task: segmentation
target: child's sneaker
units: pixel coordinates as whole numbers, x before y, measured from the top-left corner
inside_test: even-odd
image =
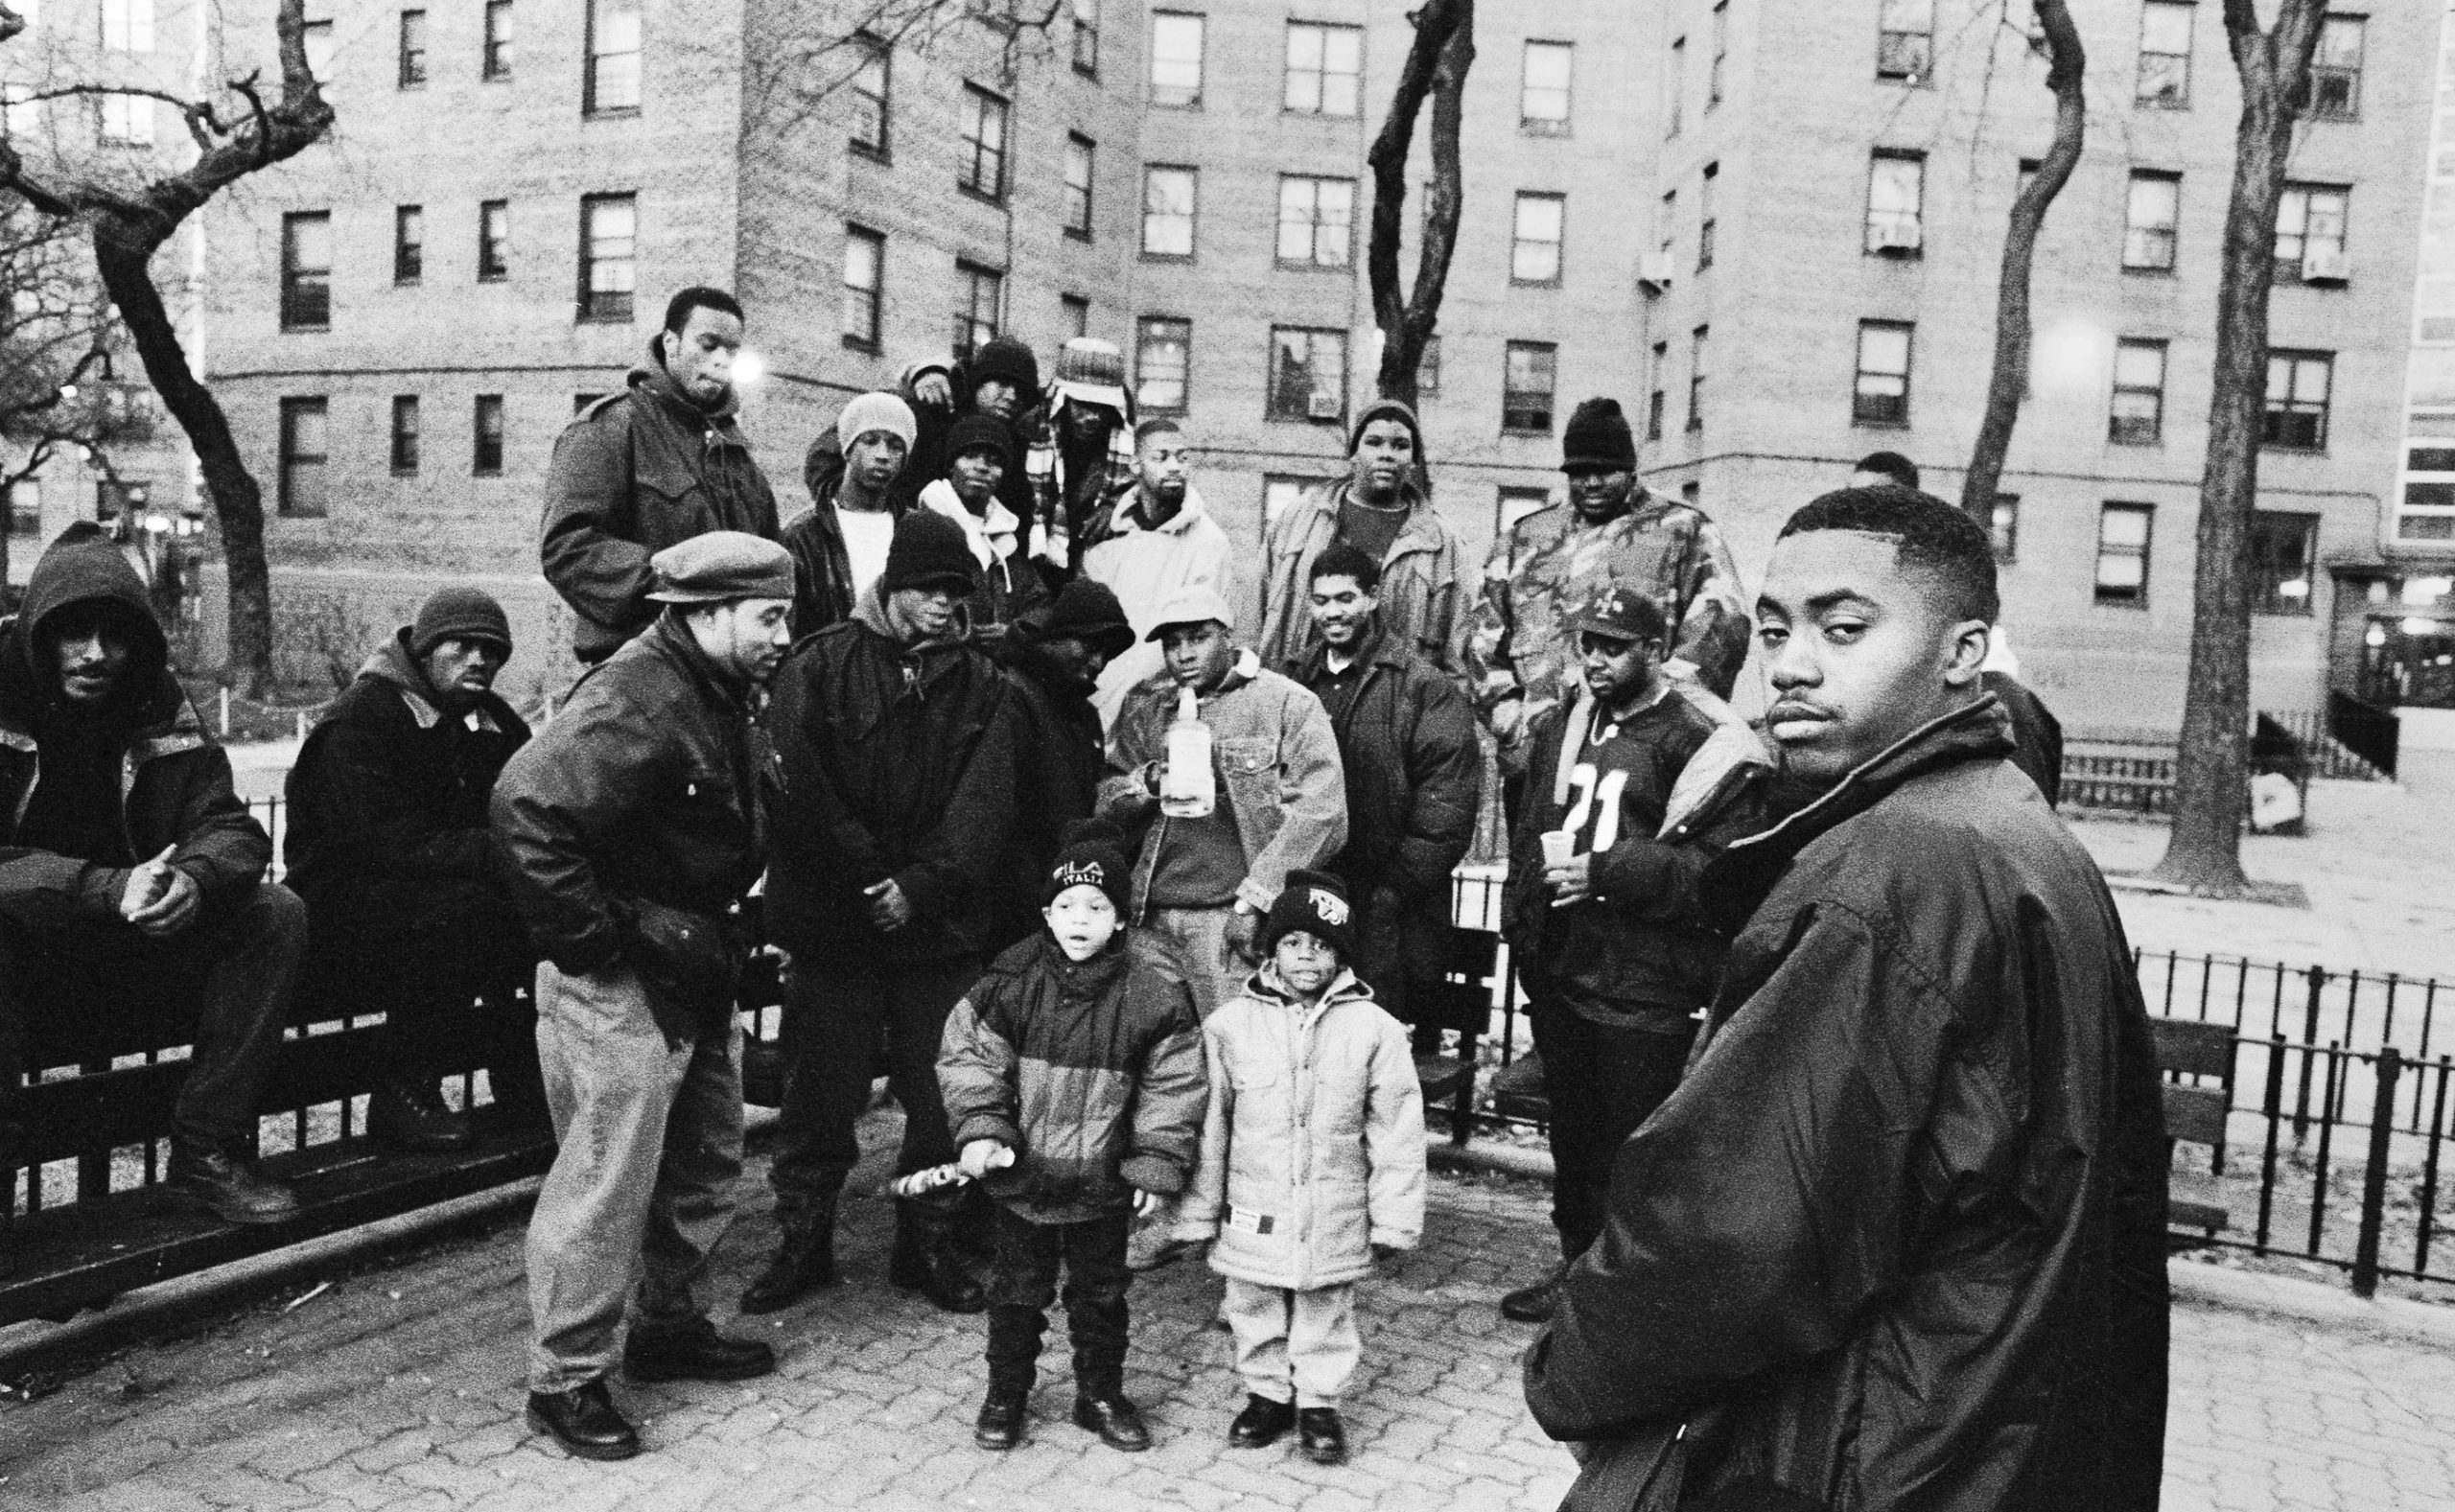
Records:
[[[1009,1451],[1018,1446],[1024,1438],[1028,1405],[1028,1394],[993,1392],[984,1401],[975,1423],[975,1443],[982,1448],[994,1451]]]
[[[1229,1445],[1236,1448],[1265,1448],[1277,1441],[1297,1423],[1294,1403],[1276,1401],[1257,1395],[1249,1395],[1248,1403],[1231,1423],[1228,1433]]]

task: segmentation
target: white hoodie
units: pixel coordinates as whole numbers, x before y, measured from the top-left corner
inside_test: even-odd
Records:
[[[1197,490],[1188,484],[1182,507],[1166,523],[1145,528],[1134,512],[1140,492],[1127,495],[1115,503],[1110,534],[1088,549],[1082,568],[1087,576],[1111,589],[1137,639],[1133,647],[1108,664],[1098,681],[1094,701],[1105,728],[1112,724],[1127,694],[1134,686],[1162,670],[1162,649],[1147,637],[1161,608],[1183,590],[1199,586],[1213,587],[1231,603],[1235,603],[1229,537],[1209,516]]]

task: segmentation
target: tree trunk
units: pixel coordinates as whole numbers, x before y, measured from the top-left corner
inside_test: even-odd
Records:
[[[2264,407],[2273,251],[2279,205],[2298,111],[2304,102],[2325,0],[2284,0],[2273,33],[2259,29],[2252,0],[2225,0],[2224,18],[2243,97],[2223,248],[2210,437],[2199,498],[2192,635],[2169,845],[2152,875],[2203,895],[2238,896],[2250,890],[2238,854],[2246,815],[2250,670],[2249,523],[2256,500]]]
[[[1462,198],[1461,153],[1463,87],[1474,58],[1474,0],[1431,0],[1415,15],[1415,34],[1383,127],[1367,156],[1374,178],[1372,217],[1368,248],[1368,273],[1376,325],[1383,338],[1376,386],[1378,396],[1416,405],[1420,362],[1435,329],[1455,247]],[[1406,170],[1418,116],[1427,95],[1433,102],[1431,147],[1433,176],[1429,185],[1417,270],[1411,291],[1399,287],[1398,259],[1406,197]]]
[[[2068,182],[2083,152],[2086,127],[2084,86],[2086,60],[2083,44],[2064,0],[2036,0],[2036,16],[2044,31],[2051,60],[2046,84],[2056,101],[2055,129],[2049,151],[2012,206],[1999,278],[1999,303],[1993,365],[1981,426],[1964,480],[1960,505],[1981,524],[1991,526],[1994,501],[2026,386],[2032,341],[2031,277],[2035,247],[2050,205]]]

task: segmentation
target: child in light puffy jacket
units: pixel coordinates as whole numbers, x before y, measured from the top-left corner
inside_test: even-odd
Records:
[[[1266,1447],[1296,1427],[1306,1457],[1325,1465],[1344,1461],[1346,1444],[1337,1403],[1362,1355],[1353,1291],[1380,1257],[1415,1246],[1424,1221],[1426,1156],[1421,1096],[1406,1032],[1347,967],[1353,947],[1350,904],[1338,879],[1322,872],[1291,872],[1260,932],[1265,963],[1240,996],[1222,1006],[1203,1026],[1211,1093],[1194,1180],[1180,1214],[1178,1238],[1211,1246],[1210,1265],[1227,1278],[1225,1309],[1249,1400],[1228,1430],[1233,1447]]]
[[[1205,1102],[1204,1067],[1192,991],[1166,947],[1119,927],[1131,879],[1121,831],[1097,819],[1072,826],[1046,880],[1045,930],[1003,953],[949,1015],[937,1068],[961,1169],[995,1200],[995,1261],[989,1288],[989,1389],[974,1431],[981,1447],[1008,1451],[1022,1441],[1043,1328],[1062,1268],[1075,1371],[1074,1422],[1122,1451],[1149,1448],[1149,1432],[1122,1386],[1129,1326],[1127,1244],[1131,1220],[1184,1189],[1194,1161]]]

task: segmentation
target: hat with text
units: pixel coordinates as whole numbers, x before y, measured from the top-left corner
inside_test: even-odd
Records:
[[[1114,824],[1097,817],[1074,821],[1066,828],[1043,889],[1043,906],[1053,903],[1064,893],[1074,886],[1091,886],[1105,895],[1122,917],[1130,901],[1131,870],[1125,834]]]
[[[1322,941],[1336,950],[1343,965],[1353,960],[1352,908],[1343,883],[1332,873],[1318,871],[1298,870],[1288,872],[1285,886],[1267,914],[1260,933],[1260,945],[1265,953],[1274,951],[1281,937],[1299,930]]]

